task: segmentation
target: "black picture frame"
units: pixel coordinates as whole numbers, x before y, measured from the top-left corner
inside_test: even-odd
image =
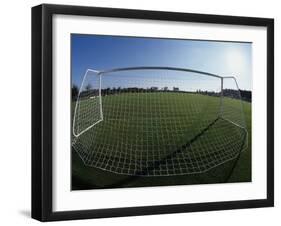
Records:
[[[43,4],[32,8],[32,218],[42,221],[71,220],[75,219],[98,218],[173,213],[203,211],[236,209],[264,207],[269,207],[274,205],[274,20],[266,18],[240,17],[234,16],[211,15],[169,12],[136,10],[126,9],[89,7],[77,6],[55,5]],[[187,204],[175,204],[155,206],[84,210],[79,210],[56,212],[52,211],[52,204],[53,200],[52,189],[53,184],[52,177],[52,100],[53,96],[52,91],[52,19],[54,14],[75,15],[106,17],[143,19],[152,20],[173,21],[235,25],[260,26],[267,28],[267,199],[232,201]]]

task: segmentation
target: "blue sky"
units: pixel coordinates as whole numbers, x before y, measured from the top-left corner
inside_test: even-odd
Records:
[[[240,89],[252,90],[252,43],[225,42],[211,41],[187,40],[147,38],[126,37],[118,36],[88,35],[71,34],[72,68],[72,82],[80,87],[85,71],[89,68],[99,70],[105,70],[113,68],[144,66],[163,66],[187,68],[208,72],[224,76],[235,76],[238,82]]]

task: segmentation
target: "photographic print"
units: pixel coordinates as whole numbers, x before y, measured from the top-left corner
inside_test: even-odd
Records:
[[[42,221],[51,221],[190,212],[267,207],[274,206],[274,19],[249,17],[125,9],[42,4],[32,8],[32,218]]]
[[[251,182],[251,107],[252,85],[252,42],[204,40],[172,39],[164,38],[119,36],[72,33],[71,38],[71,151],[71,190],[160,186],[225,183]]]

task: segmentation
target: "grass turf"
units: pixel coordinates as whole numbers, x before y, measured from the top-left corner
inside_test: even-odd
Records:
[[[217,117],[220,106],[219,98],[196,94],[164,93],[158,92],[154,93],[134,93],[115,95],[110,95],[103,97],[103,104],[104,122],[97,124],[92,130],[90,130],[80,137],[86,142],[94,137],[96,144],[106,143],[114,147],[114,152],[118,154],[119,160],[122,156],[125,158],[129,150],[120,145],[115,145],[121,140],[133,141],[138,141],[133,149],[140,147],[147,147],[135,153],[137,158],[142,159],[145,155],[149,160],[155,151],[154,143],[160,144],[155,148],[159,151],[158,157],[163,158],[175,150],[167,148],[167,144],[175,140],[177,146],[189,140]],[[242,102],[246,119],[246,124],[249,135],[248,138],[248,148],[237,158],[213,168],[206,172],[198,174],[191,174],[171,176],[159,176],[147,177],[124,175],[114,173],[100,169],[96,167],[86,166],[73,148],[72,151],[72,189],[112,188],[119,187],[155,186],[164,185],[195,184],[232,182],[243,182],[251,180],[251,103]],[[236,111],[240,106],[240,101],[228,98],[224,98],[224,110],[226,115]],[[228,130],[222,130],[221,134],[215,133],[210,130],[208,137],[208,142],[221,142],[217,137],[227,137]],[[84,106],[91,106],[91,101],[97,101],[94,99],[83,100]],[[160,134],[164,134],[163,137],[153,136],[155,130]],[[84,121],[84,125],[90,125],[92,121]],[[138,139],[148,134],[153,135],[142,139]],[[97,146],[93,146],[90,150],[97,151]],[[114,162],[114,159],[108,159],[107,163]],[[121,167],[116,166],[114,170],[117,170]],[[103,160],[108,156],[105,153]],[[217,124],[217,126],[225,126],[222,124]],[[169,132],[164,131],[172,131],[174,136]],[[88,116],[83,120],[89,120]],[[197,148],[200,153],[200,147]],[[214,157],[210,155],[210,159]]]

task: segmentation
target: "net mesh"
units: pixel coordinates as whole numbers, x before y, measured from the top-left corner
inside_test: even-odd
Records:
[[[247,135],[240,93],[234,78],[222,78],[203,75],[199,73],[173,70],[156,69],[144,70],[128,70],[104,73],[99,74],[92,71],[87,71],[77,99],[72,102],[73,114],[73,130],[72,145],[86,165],[120,174],[150,176],[163,176],[202,173],[210,169],[233,159],[237,157],[247,144]]]

